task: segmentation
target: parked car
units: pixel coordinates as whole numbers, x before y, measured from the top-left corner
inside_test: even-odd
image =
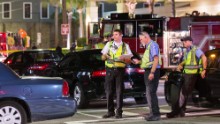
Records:
[[[87,106],[89,102],[90,101],[96,99],[105,99],[105,92],[104,88],[106,71],[105,69],[105,65],[104,61],[101,60],[101,52],[100,48],[95,50],[87,50],[69,53],[61,60],[57,67],[51,72],[57,72],[54,74],[59,74],[53,76],[60,76],[69,82],[71,95],[73,95],[73,97],[77,99],[78,108],[79,107],[83,108]],[[145,86],[143,74],[144,74],[144,70],[139,68],[139,65],[135,65],[131,64],[126,66],[126,72],[124,84],[124,97],[134,97],[134,98],[137,103],[146,103],[145,90]],[[135,57],[139,57],[135,52]]]
[[[55,118],[70,116],[75,115],[77,106],[76,100],[69,96],[69,87],[67,82],[61,78],[57,77],[49,78],[51,77],[40,77],[32,76],[20,77],[13,71],[3,63],[0,63],[0,121],[1,124],[25,124],[28,122],[36,121]]]
[[[202,100],[205,100],[211,102],[212,104],[217,103],[219,102],[220,94],[220,53],[220,49],[214,49],[216,50],[212,50],[208,51],[205,53],[207,58],[208,63],[206,71],[206,77],[203,79],[201,78],[196,82],[194,92],[193,90],[192,97],[191,97],[193,102],[196,103]],[[168,77],[168,79],[165,83],[165,93],[166,99],[169,104],[172,104],[172,102],[178,99],[179,95],[177,95],[182,84],[184,80],[184,79],[181,72],[171,72]]]
[[[61,59],[61,55],[60,57],[57,52],[52,50],[45,50],[38,49],[34,50],[28,50],[15,52],[9,55],[5,61],[3,62],[7,65],[20,75],[33,75],[44,76],[48,76],[48,73],[52,73],[47,71],[51,69],[48,69],[56,65]]]

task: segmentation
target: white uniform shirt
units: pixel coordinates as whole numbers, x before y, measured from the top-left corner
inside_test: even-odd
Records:
[[[118,47],[119,48],[122,44],[123,46],[123,44],[122,40],[120,43],[113,41],[112,45],[114,46],[110,48],[115,55],[116,52]],[[109,46],[110,42],[108,42],[102,50],[101,53],[103,54],[107,54],[109,50]],[[132,53],[128,44],[124,44],[126,45],[126,53],[127,51],[126,55],[132,55]]]

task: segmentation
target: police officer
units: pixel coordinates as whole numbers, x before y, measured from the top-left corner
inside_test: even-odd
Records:
[[[160,70],[161,62],[160,57],[159,46],[156,42],[152,40],[147,32],[143,32],[139,34],[139,39],[143,46],[146,46],[146,49],[144,53],[143,57],[141,61],[137,59],[133,59],[133,62],[136,64],[140,63],[141,64],[141,68],[144,68],[145,70],[144,79],[146,87],[146,96],[148,101],[148,105],[150,110],[149,116],[144,118],[146,119],[144,120],[151,121],[156,121],[160,120],[160,113],[159,109],[158,102],[157,94],[156,94],[159,82],[160,74]]]
[[[106,70],[105,85],[107,101],[107,107],[108,111],[104,116],[103,114],[103,118],[109,118],[115,116],[115,118],[122,118],[122,114],[123,96],[123,88],[124,82],[123,78],[124,78],[126,62],[129,62],[130,58],[132,55],[129,45],[123,42],[122,41],[122,34],[121,30],[117,29],[115,29],[113,33],[113,37],[114,41],[112,41],[108,42],[102,50],[102,59],[105,60]],[[116,112],[115,114],[114,105],[114,89],[116,89],[116,104],[117,104],[116,108]]]
[[[199,77],[199,73],[203,79],[204,78],[205,78],[206,69],[207,65],[207,59],[203,52],[200,49],[193,45],[193,39],[190,37],[188,36],[181,39],[186,50],[184,53],[183,60],[178,66],[177,70],[179,71],[183,69],[183,74],[184,72],[183,78],[184,76],[184,82],[181,89],[180,94],[179,101],[178,99],[177,103],[172,105],[172,110],[171,112],[166,114],[167,118],[181,117],[185,116],[185,113],[188,96],[189,96],[194,88],[194,86]]]

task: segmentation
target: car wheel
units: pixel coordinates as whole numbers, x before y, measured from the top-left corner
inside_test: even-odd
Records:
[[[74,98],[76,99],[78,108],[85,108],[88,104],[88,100],[87,102],[86,98],[84,94],[84,91],[81,85],[77,83],[74,88],[73,93]]]
[[[23,107],[19,104],[15,102],[11,101],[5,101],[0,104],[0,123],[3,124],[26,124],[27,122],[27,116],[25,111]]]
[[[136,104],[147,104],[147,100],[146,97],[134,97]]]

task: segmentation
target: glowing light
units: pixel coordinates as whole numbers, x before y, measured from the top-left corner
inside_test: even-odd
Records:
[[[211,58],[215,58],[217,56],[215,54],[211,54],[210,56]]]

